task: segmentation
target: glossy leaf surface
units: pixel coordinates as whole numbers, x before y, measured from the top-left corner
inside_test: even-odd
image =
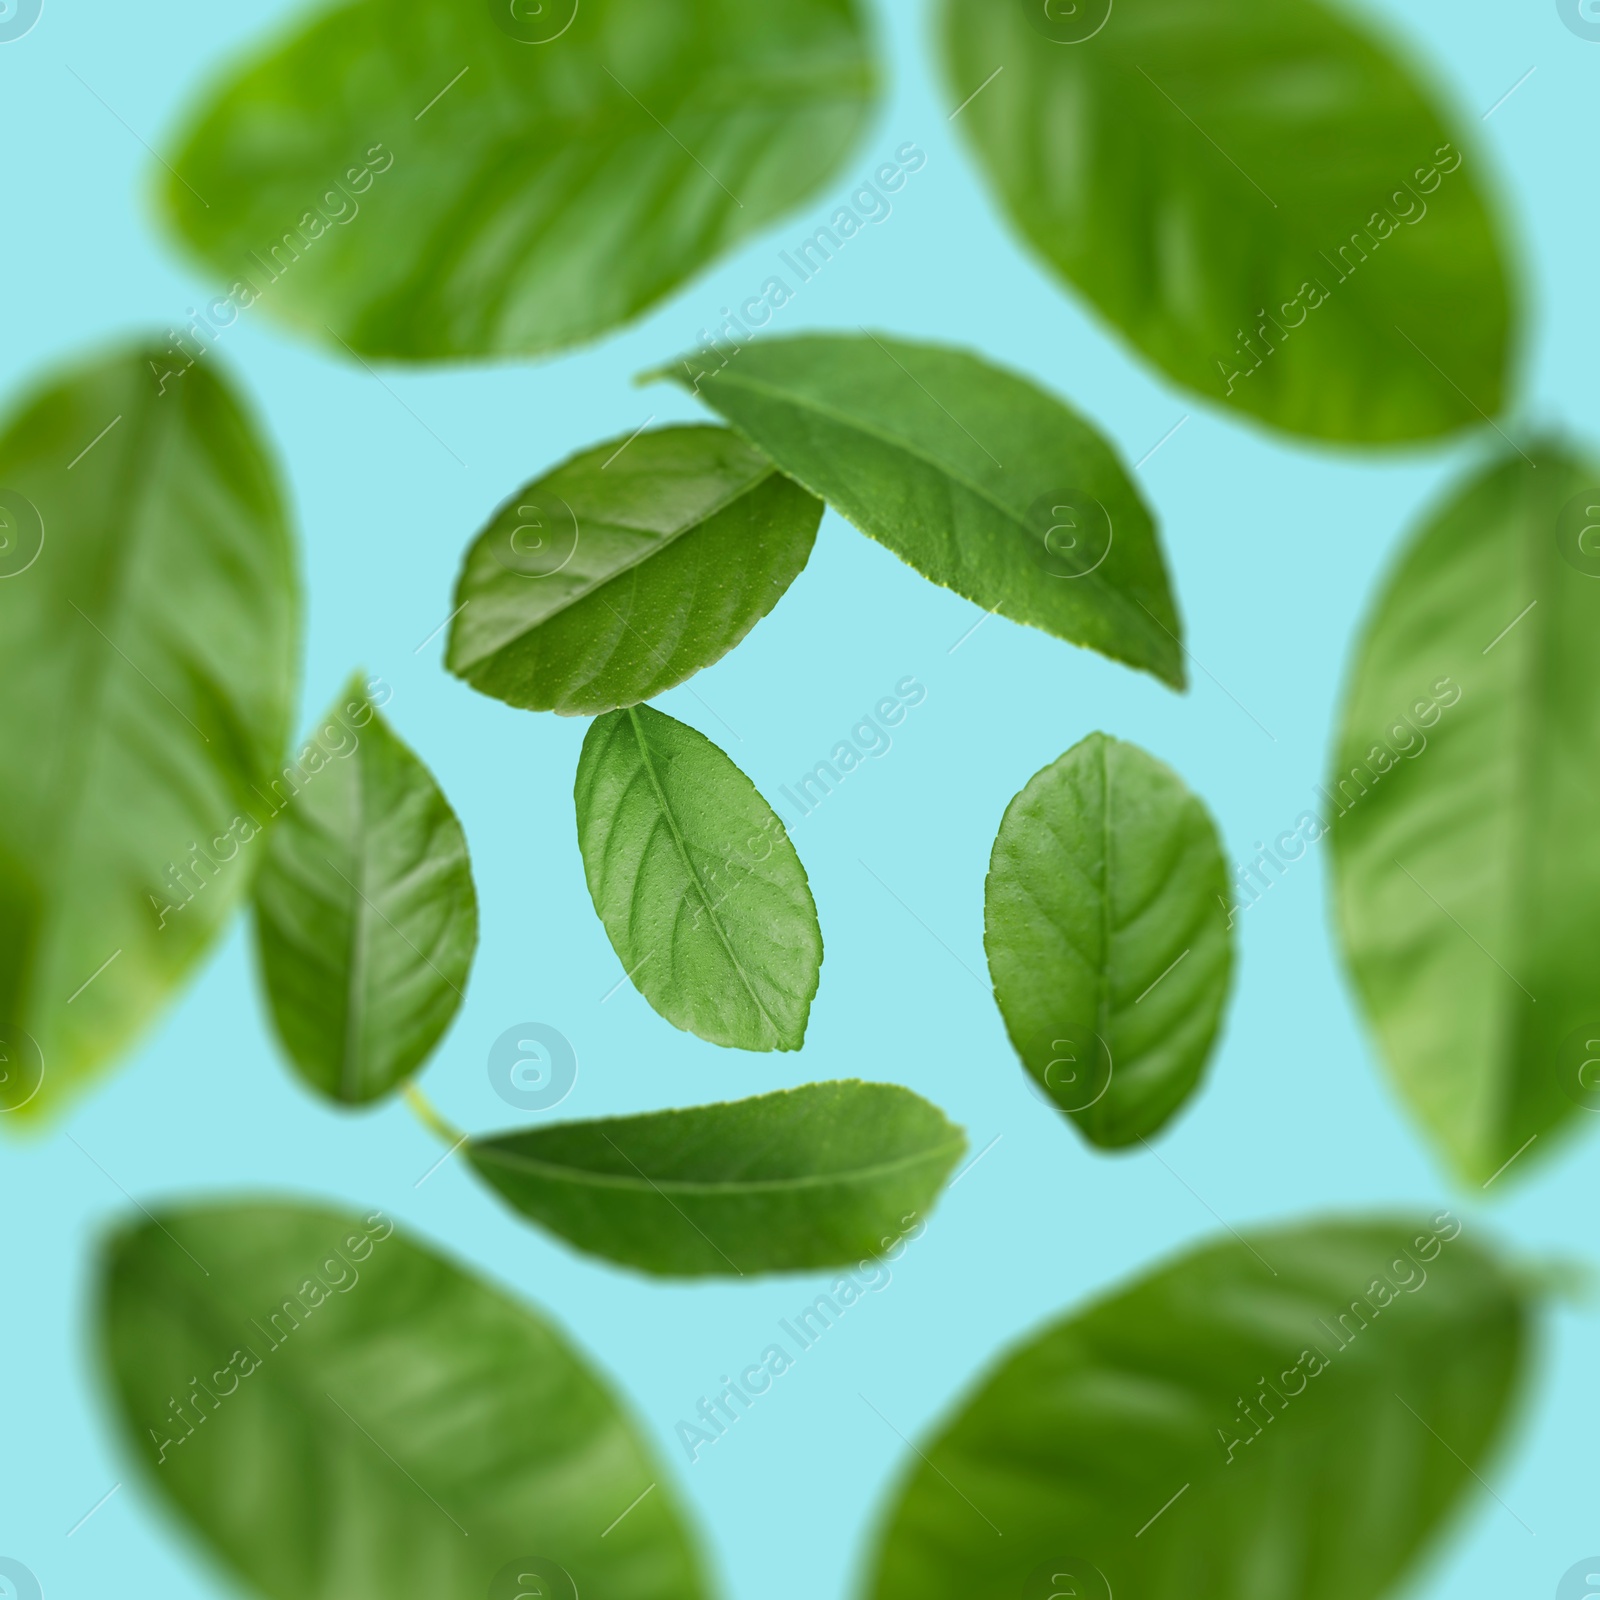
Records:
[[[1152,518],[1109,443],[1060,399],[966,351],[864,334],[860,336],[809,335],[756,341],[717,361],[706,351],[655,373],[697,393],[788,474],[926,577],[984,607],[1150,672],[1178,689],[1185,685],[1181,631]]]
[[[1327,797],[1339,931],[1364,1009],[1400,1093],[1458,1175],[1479,1187],[1517,1157],[1496,1191],[1534,1169],[1560,1128],[1600,1108],[1600,848],[1592,822],[1600,780],[1600,469],[1559,445],[1546,444],[1483,469],[1423,522],[1382,589],[1354,663]]]
[[[288,735],[300,621],[292,537],[275,472],[255,427],[216,368],[201,364],[162,390],[147,350],[127,350],[52,380],[23,404],[0,435],[0,744],[10,753],[0,779],[0,1110],[28,1118],[51,1110],[134,1039],[219,935],[249,886],[262,854],[263,798]]]
[[[1124,1146],[1157,1132],[1193,1093],[1213,1047],[1228,992],[1232,963],[1227,871],[1214,825],[1205,808],[1173,771],[1137,747],[1095,733],[1035,776],[1007,807],[992,854],[985,899],[985,941],[997,1002],[1026,1069],[1050,1102],[1069,1114],[1092,1144]]]
[[[662,1276],[727,1275],[805,1271],[873,1258],[900,1235],[910,1214],[926,1215],[967,1143],[938,1109],[901,1086],[846,1081],[815,1084],[737,1102],[588,1122],[567,1123],[474,1140],[465,1148],[476,1170],[519,1212],[591,1253]]]
[[[306,750],[310,755],[285,771],[281,817],[274,823],[254,897],[260,962],[277,1032],[300,1076],[323,1095],[347,1105],[367,1104],[390,1093],[426,1060],[462,1002],[477,940],[478,907],[465,838],[459,822],[429,770],[387,725],[359,677],[353,677]]]
[[[962,110],[958,121],[1010,222],[1035,251],[1147,359],[1194,393],[1296,435],[1374,445],[1431,438],[1496,417],[1506,402],[1516,317],[1505,247],[1490,206],[1487,166],[1403,59],[1340,6],[1260,0],[1101,0],[1055,10],[1060,23],[1033,25],[1035,6],[944,0],[943,43],[952,104],[971,95],[987,72],[1000,74]],[[1102,23],[1088,42],[1069,42]]]
[[[728,429],[678,426],[616,439],[587,450],[522,488],[496,514],[467,553],[454,599],[458,614],[449,639],[448,666],[479,691],[525,709],[592,715],[650,699],[725,655],[777,603],[810,555],[823,507]]]
[[[624,970],[647,1001],[674,1025],[718,1044],[759,1051],[799,1049],[820,975],[822,940],[806,874],[781,822],[748,779],[719,748],[695,730],[645,705],[614,712],[595,721],[584,741],[575,788],[579,840],[591,897]]]
[[[875,74],[855,0],[779,0],[763,7],[757,26],[740,0],[665,7],[640,0],[565,0],[519,9],[477,0],[358,0],[322,9],[219,81],[194,110],[162,174],[164,210],[179,235],[231,290],[213,315],[225,326],[257,304],[317,338],[367,357],[415,361],[540,354],[583,342],[639,315],[766,223],[805,200],[833,175],[857,141],[875,100]]]
[[[402,1233],[380,1212],[363,1218],[307,1205],[254,1202],[171,1208],[112,1237],[103,1258],[97,1311],[101,1352],[121,1430],[149,1491],[161,1496],[236,1580],[271,1600],[506,1600],[517,1590],[490,1587],[512,1562],[551,1562],[578,1591],[632,1600],[701,1600],[707,1590],[673,1490],[638,1429],[578,1351],[543,1316]]]
[[[1207,1245],[1047,1327],[1001,1359],[911,1461],[891,1504],[865,1593],[873,1600],[1033,1600],[1056,1594],[1160,1600],[1374,1600],[1394,1592],[1452,1515],[1478,1496],[1528,1358],[1530,1310],[1519,1284],[1444,1214],[1432,1221],[1327,1222]]]

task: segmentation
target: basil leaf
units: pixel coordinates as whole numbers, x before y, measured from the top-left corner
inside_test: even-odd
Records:
[[[1180,689],[1185,680],[1179,624],[1152,518],[1107,441],[1064,403],[1025,380],[964,351],[868,336],[812,336],[760,340],[713,364],[710,350],[657,372],[698,394],[791,476],[926,577],[991,610],[1145,670]]]
[[[238,1581],[275,1600],[501,1600],[516,1590],[490,1586],[508,1563],[545,1561],[581,1592],[626,1600],[694,1600],[708,1591],[674,1491],[631,1418],[566,1338],[527,1306],[400,1233],[380,1211],[365,1218],[292,1203],[225,1203],[168,1210],[114,1236],[101,1263],[98,1315],[101,1349],[122,1431],[145,1479]]]
[[[1339,930],[1358,993],[1399,1091],[1459,1176],[1481,1186],[1517,1157],[1506,1181],[1529,1170],[1580,1110],[1599,1110],[1600,1004],[1593,981],[1600,948],[1600,851],[1593,842],[1593,811],[1600,773],[1600,468],[1552,444],[1494,463],[1463,486],[1419,528],[1377,600],[1352,672],[1327,799]]]
[[[917,1455],[895,1497],[865,1593],[874,1600],[1038,1600],[1053,1593],[1177,1600],[1196,1595],[1308,1600],[1372,1600],[1392,1592],[1481,1479],[1529,1362],[1530,1306],[1516,1281],[1443,1213],[1432,1221],[1327,1222],[1206,1246],[1052,1325],[1004,1357]]]
[[[52,1109],[134,1039],[214,941],[247,889],[259,855],[261,798],[288,733],[299,626],[293,543],[275,472],[251,420],[217,372],[201,365],[162,391],[151,372],[151,351],[132,349],[74,370],[33,393],[0,435],[0,744],[9,752],[0,781],[0,1110],[33,1117]]]
[[[358,674],[352,678],[313,739],[273,787],[283,813],[272,831],[254,899],[261,970],[279,1037],[298,1073],[313,1089],[342,1104],[363,1105],[388,1095],[426,1060],[461,1004],[477,941],[478,909],[465,838],[458,820],[428,769],[384,722]]]
[[[676,427],[610,441],[580,454],[526,486],[501,507],[467,553],[455,596],[457,614],[447,651],[450,670],[485,694],[526,709],[590,715],[647,700],[721,658],[774,606],[808,560],[824,507],[726,428]]]
[[[514,1209],[590,1253],[660,1276],[740,1275],[826,1268],[874,1257],[898,1237],[911,1213],[926,1214],[966,1145],[965,1137],[938,1109],[904,1087],[851,1081],[814,1084],[731,1103],[539,1128],[472,1140],[465,1149],[476,1170]]]
[[[781,822],[745,775],[701,733],[645,705],[609,713],[592,724],[582,747],[575,787],[578,834],[590,895],[625,971],[649,1004],[675,1026],[724,1046],[763,1051],[800,1049],[820,974],[822,939],[805,871]]]
[[[1113,1148],[1139,1141],[1162,1127],[1194,1091],[1213,1048],[1228,992],[1233,958],[1227,871],[1214,825],[1205,808],[1173,771],[1136,746],[1094,733],[1030,780],[1006,809],[992,854],[985,899],[985,943],[996,997],[1010,1037],[1032,1079],[1096,1146]]]
[[[665,7],[640,0],[568,0],[543,8],[468,0],[360,0],[326,9],[219,81],[192,114],[162,176],[164,211],[179,236],[233,291],[210,318],[224,327],[258,301],[281,320],[366,356],[411,361],[536,354],[581,343],[634,318],[831,179],[863,131],[876,99],[875,70],[856,0],[784,0],[764,7],[755,27],[740,0]]]
[[[1340,7],[1272,0],[1120,0],[1078,8],[1078,18],[1035,27],[1025,5],[945,0],[943,46],[952,98],[966,100],[987,73],[999,74],[961,110],[959,121],[1004,211],[1023,239],[1149,361],[1196,394],[1298,436],[1377,445],[1436,437],[1498,415],[1505,403],[1516,322],[1505,246],[1488,202],[1485,167],[1410,70]],[[1104,28],[1080,49],[1071,43],[1098,20]]]

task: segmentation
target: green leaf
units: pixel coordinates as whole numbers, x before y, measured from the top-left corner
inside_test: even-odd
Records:
[[[469,0],[357,0],[322,10],[216,83],[190,117],[163,176],[163,209],[179,236],[233,291],[210,319],[224,327],[255,303],[304,331],[369,357],[412,361],[541,354],[588,340],[636,317],[828,181],[857,143],[876,102],[876,76],[857,0],[777,0],[754,23],[742,0],[667,7],[639,0],[563,0],[544,8]]]
[[[1031,26],[1037,6],[944,0],[944,55],[952,99],[966,100],[989,72],[998,74],[958,118],[1005,213],[1026,242],[1148,360],[1194,393],[1293,434],[1349,443],[1384,444],[1432,438],[1497,416],[1505,403],[1516,318],[1504,244],[1489,204],[1487,168],[1404,62],[1343,11],[1311,0],[1115,0],[1077,8],[1082,25]],[[1064,42],[1099,21],[1106,24],[1090,43]]]
[[[351,680],[299,760],[285,769],[281,817],[272,831],[254,899],[261,969],[278,1034],[300,1076],[323,1095],[346,1105],[364,1105],[388,1095],[426,1060],[461,1004],[477,941],[478,909],[465,838],[459,822],[429,771],[379,715],[359,674]]]
[[[675,1026],[724,1046],[763,1051],[800,1049],[820,974],[822,939],[805,871],[779,818],[726,754],[695,730],[645,705],[609,713],[592,724],[582,747],[575,787],[578,834],[590,895],[623,968],[649,1004]]]
[[[1136,746],[1094,733],[1033,778],[1008,806],[995,842],[985,888],[985,943],[996,997],[1010,1037],[1032,1079],[1094,1145],[1111,1148],[1138,1142],[1162,1127],[1195,1090],[1213,1047],[1228,993],[1233,958],[1227,872],[1215,828],[1205,808],[1173,771]]]
[[[700,1600],[707,1590],[675,1493],[630,1417],[567,1339],[528,1307],[394,1229],[382,1212],[363,1218],[305,1205],[226,1203],[168,1210],[114,1236],[102,1260],[98,1312],[101,1352],[122,1431],[147,1486],[166,1500],[234,1579],[272,1600],[508,1600],[515,1588],[490,1587],[507,1564],[529,1559],[554,1564],[578,1593],[620,1600]]]
[[[248,889],[259,856],[262,798],[288,734],[300,620],[292,538],[274,471],[257,432],[228,385],[207,365],[160,386],[147,349],[116,353],[51,381],[27,400],[0,436],[0,745],[11,754],[0,772],[0,1058],[0,1109],[30,1117],[52,1110],[134,1039],[211,945]]]
[[[1178,620],[1152,518],[1108,442],[1074,411],[1030,382],[966,352],[866,335],[859,337],[813,335],[756,341],[712,367],[707,351],[655,373],[697,393],[791,476],[926,577],[989,609],[1145,670],[1180,689],[1185,681]]]
[[[1047,1328],[1002,1359],[912,1462],[890,1510],[865,1592],[871,1600],[1042,1600],[1053,1593],[1163,1600],[1201,1596],[1256,1600],[1372,1600],[1392,1592],[1465,1499],[1474,1498],[1528,1362],[1530,1307],[1519,1285],[1445,1213],[1433,1219],[1321,1223],[1205,1246]]]
[[[1358,652],[1348,691],[1328,798],[1339,931],[1361,1001],[1401,1094],[1459,1176],[1479,1187],[1517,1157],[1502,1186],[1526,1171],[1557,1141],[1545,1136],[1600,1105],[1593,1060],[1600,1055],[1600,1001],[1594,981],[1600,946],[1600,848],[1593,827],[1600,758],[1600,468],[1551,443],[1488,466],[1423,523],[1385,585]]]
[[[731,1103],[588,1122],[575,1122],[472,1140],[465,1149],[478,1173],[520,1213],[591,1253],[661,1276],[740,1275],[826,1268],[874,1257],[900,1234],[910,1214],[926,1214],[966,1145],[965,1137],[938,1109],[903,1087],[850,1080],[815,1084]]]
[[[500,508],[467,553],[455,596],[457,615],[449,641],[449,669],[481,692],[521,708],[591,715],[650,699],[722,657],[773,607],[806,564],[824,507],[726,428],[676,427],[612,440],[585,451],[520,490]]]

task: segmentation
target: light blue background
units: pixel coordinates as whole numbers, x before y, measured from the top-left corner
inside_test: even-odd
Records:
[[[623,1387],[690,1499],[726,1596],[811,1600],[853,1590],[875,1512],[907,1452],[890,1427],[918,1436],[1000,1349],[1051,1314],[1220,1229],[1366,1207],[1451,1205],[1533,1258],[1593,1255],[1593,1139],[1487,1197],[1455,1191],[1396,1106],[1356,1018],[1328,936],[1324,862],[1307,859],[1242,924],[1242,964],[1224,1040],[1203,1093],[1151,1155],[1096,1157],[1027,1091],[985,984],[980,912],[986,859],[1004,804],[1037,769],[1096,727],[1140,742],[1173,764],[1212,805],[1234,859],[1293,823],[1321,775],[1354,630],[1410,520],[1483,446],[1374,457],[1292,447],[1197,405],[1130,357],[1012,243],[948,123],[921,4],[874,5],[893,70],[887,104],[836,189],[598,348],[537,365],[370,376],[246,314],[222,344],[284,463],[299,526],[310,623],[302,708],[313,719],[359,662],[394,685],[393,723],[429,760],[467,826],[483,904],[483,944],[464,1011],[423,1081],[446,1115],[479,1132],[519,1121],[487,1085],[487,1047],[512,1023],[539,1018],[571,1036],[582,1074],[560,1115],[588,1116],[733,1097],[828,1076],[902,1080],[950,1111],[987,1155],[949,1194],[885,1291],[858,1307],[723,1440],[689,1467],[671,1428],[822,1285],[807,1279],[664,1288],[603,1267],[516,1223],[452,1161],[417,1189],[441,1149],[401,1104],[360,1118],[334,1114],[294,1086],[268,1035],[243,922],[141,1048],[40,1139],[0,1145],[5,1274],[0,1333],[0,1551],[32,1566],[50,1598],[126,1594],[184,1599],[232,1592],[130,1476],[95,1390],[84,1314],[94,1239],[129,1203],[258,1188],[377,1205],[549,1310]],[[828,940],[821,989],[801,1057],[726,1053],[673,1030],[626,985],[602,1006],[621,971],[586,898],[570,790],[584,723],[511,712],[445,675],[438,639],[464,543],[505,493],[576,448],[697,410],[674,388],[634,389],[631,375],[690,346],[719,307],[750,294],[859,178],[908,138],[930,154],[885,223],[857,240],[784,312],[784,328],[868,326],[971,345],[1037,377],[1098,419],[1132,464],[1189,414],[1140,476],[1161,520],[1198,671],[1189,696],[996,617],[951,651],[980,615],[829,515],[808,570],[744,646],[663,704],[722,744],[769,796],[825,756],[864,711],[909,673],[929,688],[893,743],[796,830]],[[0,50],[0,135],[7,151],[1,392],[108,336],[172,326],[213,287],[182,264],[150,222],[151,155],[205,75],[293,9],[267,0],[136,7],[48,0],[38,27]],[[1504,199],[1534,305],[1521,420],[1600,438],[1592,274],[1600,233],[1590,194],[1600,51],[1562,26],[1553,2],[1393,0],[1379,8],[1457,104]],[[1417,1592],[1441,1600],[1542,1596],[1599,1541],[1593,1312],[1557,1305],[1538,1390],[1503,1464]],[[1538,70],[1481,128],[1478,119],[1531,65]]]

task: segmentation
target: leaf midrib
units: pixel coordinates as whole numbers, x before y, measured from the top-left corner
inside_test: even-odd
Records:
[[[1326,259],[1312,212],[1290,199],[1271,211],[1252,181],[1213,153],[1214,139],[1162,92],[1173,83],[1156,62],[1159,86],[1144,74],[1138,61],[1125,51],[1111,55],[1095,120],[1096,126],[1125,125],[1125,113],[1107,108],[1136,103],[1143,126],[1160,128],[1200,154],[1212,165],[1204,187],[1232,203],[1218,209],[1236,211],[1241,204],[1281,218],[1278,235],[1306,261]],[[1046,260],[1058,268],[1139,345],[1150,330],[1128,331],[1125,317],[1105,302],[1096,274],[1084,271],[1091,257],[1071,243],[1058,210],[1046,217],[1035,203],[1039,189],[1031,167],[1028,176],[1020,176],[1015,162],[998,154],[996,137],[972,135],[974,153],[1006,199],[1008,213]],[[1453,410],[1460,397],[1410,347],[1383,331],[1389,320],[1381,294],[1375,301],[1369,275],[1345,274],[1332,289],[1360,305],[1361,319],[1392,355],[1404,355],[1416,377]],[[1407,105],[1444,138],[1449,132],[1410,73],[1401,72],[1411,99]],[[1192,326],[1163,290],[1152,301],[1157,321]],[[1005,128],[1014,126],[1019,117],[1005,118],[998,101],[975,108],[977,122]],[[1209,127],[1203,105],[1197,110],[1179,88],[1175,93]],[[1348,36],[1354,19],[1334,18],[1333,23]],[[947,57],[956,33],[946,36]],[[1035,82],[1048,81],[1048,74],[1039,74]]]
[[[858,418],[839,411],[802,392],[775,389],[746,377],[729,377],[723,380],[728,385],[817,415],[859,433],[908,458],[963,489],[992,508],[1006,524],[1027,536],[1026,524],[987,489],[916,447],[912,442],[885,433]],[[1128,596],[1093,571],[1082,575],[1098,598],[1131,622],[1142,638],[1160,643],[1150,629],[1148,621],[1139,619],[1128,607]],[[814,496],[831,504],[827,496],[795,474],[791,474]],[[860,529],[882,544],[889,542],[871,529]],[[762,448],[758,442],[751,440],[756,449]],[[674,374],[662,373],[679,381]]]
[[[50,882],[61,882],[64,856],[68,867],[78,854],[71,844],[77,839],[89,796],[87,775],[103,750],[104,704],[116,650],[111,641],[129,604],[134,539],[109,539],[113,554],[103,591],[106,599],[98,621],[111,625],[102,640],[97,622],[94,639],[80,657],[86,663],[76,678],[89,683],[84,695],[88,736],[71,740],[66,775],[76,774],[78,781],[62,784],[67,798],[60,826],[51,830]],[[139,470],[162,450],[162,441],[144,448],[158,419],[152,406],[140,405],[128,443],[122,454],[120,484],[131,486],[111,503],[131,508],[123,524],[131,529],[145,527],[142,505],[155,474]],[[49,919],[52,954],[64,920],[57,915]],[[35,980],[31,986],[37,995],[43,961],[34,968]]]
[[[1363,312],[1361,319],[1380,340],[1391,357],[1398,352],[1411,359],[1413,372],[1424,379],[1430,391],[1453,406],[1460,393],[1446,380],[1441,386],[1437,372],[1409,345],[1394,341],[1378,324],[1388,316],[1388,302],[1381,293],[1374,297],[1371,273],[1358,278],[1354,270],[1339,276],[1339,280],[1327,292],[1329,296],[1353,282],[1345,297],[1359,304]],[[1141,73],[1120,66],[1122,95],[1131,90],[1145,99],[1147,121],[1158,117],[1170,130],[1193,142],[1198,128],[1177,107],[1155,91]],[[1273,209],[1283,218],[1280,235],[1309,261],[1314,256],[1332,266],[1316,234],[1315,221],[1308,209],[1295,207],[1291,198],[1285,210],[1274,202]],[[1225,180],[1238,198],[1248,204],[1261,198],[1252,180],[1217,167],[1212,181]],[[1164,293],[1160,296],[1161,316],[1180,321]],[[1047,255],[1054,259],[1054,246],[1037,236]],[[1386,241],[1381,240],[1373,246],[1375,255]],[[1364,231],[1364,223],[1354,225]],[[1436,124],[1441,133],[1444,125]]]
[[[529,84],[498,78],[490,90],[498,108],[513,107],[518,114],[511,134],[506,124],[487,114],[469,129],[471,136],[450,143],[472,165],[483,151],[523,143],[533,135],[558,135],[561,149],[576,142],[617,147],[639,135],[660,135],[662,122],[670,128],[687,106],[709,123],[722,124],[741,119],[776,119],[792,103],[807,107],[837,103],[855,105],[879,86],[873,63],[859,56],[852,60],[840,54],[801,69],[759,74],[743,71],[740,63],[730,62],[699,74],[674,96],[672,83],[659,80],[633,88],[652,104],[660,122],[608,79],[602,63],[590,75],[596,94],[591,105],[564,113],[529,97]],[[237,105],[252,106],[245,76],[229,77],[223,91],[204,108],[204,116],[182,130],[180,157],[192,155],[202,135],[214,144],[218,115],[238,117]],[[290,58],[307,51],[308,34],[302,33],[265,59],[280,67]],[[719,81],[729,90],[726,98],[706,98],[703,87]],[[301,170],[315,177],[325,168],[308,161]],[[650,98],[662,90],[672,97],[670,107]],[[284,179],[281,186],[288,192],[296,180]]]
[[[489,1161],[515,1170],[545,1174],[573,1186],[636,1191],[642,1194],[653,1191],[734,1199],[747,1195],[796,1192],[843,1184],[862,1184],[946,1157],[956,1158],[965,1146],[963,1140],[953,1138],[919,1152],[869,1166],[854,1168],[833,1174],[815,1174],[780,1179],[712,1181],[644,1177],[640,1179],[542,1160],[489,1142],[471,1141],[470,1152],[475,1161]]]
[[[664,554],[682,539],[704,530],[709,522],[777,475],[778,469],[769,461],[762,472],[743,486],[730,490],[694,521],[670,533],[658,536],[658,542],[646,547],[622,564],[595,579],[552,610],[490,648],[461,662],[460,671],[465,672],[492,660],[502,652],[524,643],[528,638],[587,600],[603,596],[603,591],[640,567]],[[607,519],[608,525],[630,532],[652,533],[656,530],[629,528],[627,524]]]
[[[343,1099],[350,1104],[360,1103],[360,1044],[365,1016],[365,977],[369,963],[371,916],[365,897],[368,868],[366,825],[366,750],[368,741],[364,741],[355,774],[355,847],[351,860],[353,872],[349,950],[346,988],[346,1021],[343,1059],[340,1077]]]
[[[722,62],[693,76],[633,85],[640,99],[615,86],[603,62],[589,75],[596,99],[588,106],[571,112],[551,111],[528,97],[528,84],[499,79],[493,88],[520,113],[516,135],[507,137],[500,124],[489,124],[488,136],[457,145],[459,149],[476,151],[508,143],[525,142],[530,133],[558,133],[562,144],[586,143],[615,148],[642,133],[650,136],[698,118],[707,125],[699,132],[716,131],[735,121],[776,120],[795,105],[807,108],[835,103],[853,104],[877,87],[877,76],[870,60],[840,56],[805,64],[800,70],[749,72],[739,62]],[[722,92],[706,95],[707,85]]]
[[[259,1366],[271,1372],[275,1386],[287,1393],[305,1416],[331,1423],[336,1427],[352,1421],[348,1412],[340,1416],[338,1407],[330,1411],[321,1401],[327,1397],[314,1396],[297,1376],[293,1362],[271,1362],[267,1360],[287,1342],[287,1336],[259,1358]],[[238,1327],[227,1327],[228,1309],[218,1301],[191,1290],[185,1275],[173,1272],[164,1274],[167,1285],[177,1298],[185,1299],[198,1320],[215,1332],[219,1348],[237,1337]],[[370,1463],[385,1462],[414,1488],[423,1488],[408,1469],[388,1453],[376,1439],[364,1436],[359,1446]],[[240,1319],[260,1333],[254,1318],[241,1311]],[[470,1516],[470,1508],[462,1504],[459,1508]],[[417,1459],[416,1465],[426,1468],[426,1462]],[[354,1433],[364,1435],[364,1428],[358,1427]],[[297,1297],[294,1290],[286,1298]],[[316,1308],[307,1311],[308,1318]],[[427,1489],[421,1491],[432,1498]]]
[[[1102,738],[1100,745],[1102,784],[1102,859],[1100,891],[1101,956],[1097,1015],[1098,1031],[1109,1056],[1113,1052],[1109,1036],[1113,930],[1110,899],[1112,890],[1113,865],[1112,858],[1114,831],[1112,824],[1113,786],[1109,739]]]
[[[661,815],[667,826],[685,872],[713,927],[735,972],[776,1039],[782,1044],[789,1036],[773,1017],[745,971],[728,934],[707,895],[656,771],[636,707],[629,706],[627,714],[642,766],[651,784]]]
[[[1515,521],[1518,564],[1527,578],[1535,603],[1546,603],[1545,617],[1528,617],[1530,628],[1513,650],[1511,709],[1514,723],[1511,738],[1517,757],[1511,764],[1512,867],[1506,919],[1512,931],[1511,957],[1520,973],[1524,973],[1534,911],[1532,887],[1533,832],[1539,809],[1529,753],[1544,746],[1548,704],[1544,694],[1532,691],[1530,683],[1544,680],[1546,659],[1544,630],[1553,602],[1545,577],[1550,570],[1532,534],[1537,488],[1523,479]],[[1496,1072],[1492,1160],[1498,1160],[1506,1142],[1504,1135],[1516,1099],[1513,1086],[1521,1044],[1517,1013],[1522,1008],[1513,984],[1496,977],[1499,993],[1500,1061],[1507,1069]]]
[[[795,106],[807,111],[845,105],[860,109],[878,85],[872,63],[859,56],[854,61],[831,59],[801,73],[790,71],[760,79],[742,79],[751,86],[742,99],[708,105],[695,101],[706,82],[731,76],[727,66],[695,76],[668,104],[655,104],[660,119],[610,83],[602,69],[593,75],[594,104],[570,113],[552,112],[529,99],[526,85],[498,79],[490,92],[496,97],[465,140],[458,140],[444,166],[463,180],[467,197],[503,151],[527,153],[533,144],[552,151],[536,163],[541,172],[574,149],[613,157],[632,143],[650,143],[665,131],[675,142],[688,119],[681,116],[687,106],[707,125],[684,130],[685,170],[699,162],[692,152],[709,135],[722,139],[731,124],[780,125]],[[240,256],[252,254],[257,225],[236,217],[200,248],[230,271],[240,270]],[[410,271],[435,268],[460,228],[451,224],[458,208],[451,202],[420,235]],[[201,134],[212,135],[218,114],[237,125],[240,84],[236,79],[185,134],[178,161],[185,166]],[[167,200],[188,230],[205,226],[186,196],[168,184]],[[655,102],[657,88],[672,92],[670,83],[643,86],[639,93]],[[280,62],[296,55],[303,36],[273,59]],[[517,113],[506,123],[496,113],[509,105]]]

